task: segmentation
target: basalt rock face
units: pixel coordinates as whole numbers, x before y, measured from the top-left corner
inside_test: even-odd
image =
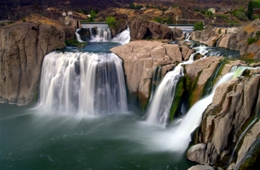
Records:
[[[162,71],[164,75],[168,70],[173,68],[176,62],[181,62],[183,59],[182,54],[180,48],[177,44],[165,44],[160,42],[154,41],[134,41],[125,45],[117,47],[112,48],[111,51],[117,54],[123,60],[124,70],[126,77],[127,86],[130,93],[136,95],[141,103],[144,104],[148,101],[150,93],[150,88],[153,72],[157,66],[162,66]]]
[[[130,32],[131,40],[153,39],[174,39],[181,38],[182,36],[182,35],[179,31],[175,30],[174,31],[167,26],[154,22],[146,21],[148,20],[139,19],[135,19],[131,21],[130,22],[129,26],[130,28]]]
[[[48,53],[56,49],[65,47],[64,43],[66,35],[66,31],[61,27],[51,25],[35,23],[18,23],[5,27],[1,27],[0,32],[0,102],[21,105],[25,105],[32,101],[34,96],[36,93],[39,83],[40,74],[42,61],[44,56]]]
[[[225,83],[219,85],[215,92],[212,104],[208,106],[203,115],[201,126],[196,132],[195,145],[190,148],[187,152],[187,158],[200,164],[204,164],[214,166],[219,166],[225,169],[240,169],[240,163],[246,156],[247,152],[251,147],[252,144],[256,141],[260,134],[259,128],[260,124],[259,117],[260,95],[260,91],[259,87],[260,83],[260,69],[253,70],[246,71],[246,75],[239,78],[234,78]],[[256,156],[260,157],[258,151]]]

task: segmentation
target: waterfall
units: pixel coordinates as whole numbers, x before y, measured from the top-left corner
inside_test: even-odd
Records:
[[[185,41],[189,41],[191,36],[191,33],[193,32],[189,31],[185,30],[187,31],[183,31],[185,36]]]
[[[80,29],[77,29],[75,33],[76,37],[78,42],[84,42],[81,38],[78,32]]]
[[[176,87],[180,77],[183,75],[183,69],[180,63],[174,70],[167,73],[160,84],[155,93],[153,98],[152,99],[147,112],[147,121],[153,123],[165,126],[168,121],[169,114],[172,103],[175,93]]]
[[[176,87],[181,76],[182,78],[183,74],[183,69],[182,65],[187,64],[191,64],[194,60],[194,55],[197,53],[192,53],[189,59],[189,60],[178,64],[174,69],[174,70],[168,72],[163,79],[157,88],[154,94],[153,90],[152,93],[150,97],[149,103],[146,115],[146,121],[155,124],[165,127],[168,121],[170,109],[171,109],[172,103],[174,99]]]
[[[234,74],[235,73],[229,73],[224,76],[216,83],[214,88],[211,94],[195,103],[190,109],[183,119],[177,120],[179,123],[171,129],[173,138],[171,141],[172,149],[179,152],[184,152],[188,145],[191,140],[190,134],[200,125],[202,115],[205,110],[208,106],[208,105],[212,103],[213,98],[216,88],[221,84],[231,79]]]
[[[90,29],[90,32],[91,38],[90,42],[106,42],[111,40],[111,33],[109,28],[97,28],[96,33],[93,33],[93,29]]]
[[[43,106],[45,109],[60,112],[71,113],[79,113],[87,115],[101,115],[119,112],[121,113],[127,111],[127,102],[125,88],[126,90],[121,59],[112,53],[99,53],[99,54],[84,52],[85,53],[61,52],[52,52],[45,56],[43,63],[40,88],[40,93],[39,106]]]
[[[90,37],[86,39],[90,39],[90,42],[116,42],[122,44],[126,44],[130,42],[130,31],[129,26],[128,28],[117,35],[113,38],[112,39],[110,28],[87,28],[89,31]],[[83,41],[82,41],[78,32],[81,29],[77,29],[75,33],[78,41],[81,42],[85,42]]]
[[[119,34],[115,36],[112,40],[112,42],[117,42],[122,44],[126,44],[130,42],[130,31],[129,26],[128,28]]]

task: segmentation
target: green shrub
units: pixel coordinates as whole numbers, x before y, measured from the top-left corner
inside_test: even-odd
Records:
[[[251,44],[257,41],[257,39],[253,37],[254,38],[248,38],[247,40],[248,44]]]
[[[260,31],[259,29],[256,33],[256,36],[259,37],[260,37]]]
[[[78,47],[84,45],[84,46],[88,44],[86,42],[82,42],[82,43],[77,41],[76,39],[71,39],[69,40],[65,40],[66,47],[67,46],[71,46]]]
[[[204,26],[202,22],[197,22],[194,24],[194,28],[192,28],[196,31],[197,30],[203,30],[204,28]]]
[[[106,22],[110,28],[113,27],[115,27],[116,21],[116,19],[114,17],[110,16],[106,18]]]
[[[232,14],[237,18],[240,20],[244,21],[248,20],[247,19],[245,12],[239,10],[235,10]]]

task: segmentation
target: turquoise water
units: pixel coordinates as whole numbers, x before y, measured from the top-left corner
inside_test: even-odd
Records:
[[[163,138],[158,134],[168,133],[166,129],[150,125],[140,120],[139,116],[132,113],[127,113],[123,115],[112,115],[92,118],[82,117],[73,114],[67,115],[63,115],[56,113],[49,113],[36,109],[32,109],[34,106],[22,107],[0,104],[0,169],[29,170],[33,170],[60,169],[64,170],[81,169],[103,170],[124,169],[152,169],[156,170],[173,169],[178,169],[183,170],[193,165],[183,157],[185,156],[169,151],[163,144],[168,138]]]

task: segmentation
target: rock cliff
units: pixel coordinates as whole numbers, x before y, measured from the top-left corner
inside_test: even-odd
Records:
[[[156,22],[152,22],[147,20],[134,18],[132,21],[129,22],[131,40],[133,41],[133,40],[152,39],[170,39],[168,40],[175,39],[179,39],[184,38],[184,36],[182,32],[178,29],[172,29],[167,26],[160,24]]]
[[[210,28],[210,27],[202,31],[196,31],[191,34],[191,39],[205,44],[209,46],[215,46],[227,48],[239,51],[242,56],[247,58],[254,59],[260,59],[260,39],[259,41],[260,35],[260,20],[258,19],[257,19],[244,26],[239,27],[227,28],[213,28],[215,29]]]
[[[25,22],[17,23],[4,27],[0,27],[0,102],[21,105],[25,105],[32,101],[37,92],[37,89],[39,85],[39,81],[42,61],[44,56],[48,53],[56,49],[65,47],[64,41],[66,37],[72,37],[71,29],[66,29],[58,24],[52,23],[48,20],[45,20],[46,23]]]
[[[212,104],[208,106],[203,116],[201,126],[197,131],[195,141],[196,144],[191,147],[187,152],[187,157],[192,161],[203,164],[214,166],[219,166],[225,169],[239,169],[241,160],[245,157],[246,151],[250,148],[254,141],[256,141],[260,134],[259,127],[259,109],[260,99],[259,101],[260,92],[259,88],[260,82],[260,69],[255,68],[255,69],[246,71],[245,76],[233,79],[220,85],[216,90]],[[255,164],[257,162],[253,162],[250,166]]]
[[[149,98],[151,81],[154,69],[158,66],[162,66],[162,73],[165,74],[169,70],[173,68],[177,62],[183,61],[183,57],[187,54],[189,50],[183,50],[183,54],[180,47],[176,44],[165,44],[160,42],[154,41],[147,41],[141,40],[143,41],[134,41],[122,46],[116,47],[111,49],[112,52],[116,53],[119,57],[123,59],[124,68],[124,72],[126,76],[126,80],[127,84],[130,94],[134,94],[137,95],[140,102],[145,105]]]

